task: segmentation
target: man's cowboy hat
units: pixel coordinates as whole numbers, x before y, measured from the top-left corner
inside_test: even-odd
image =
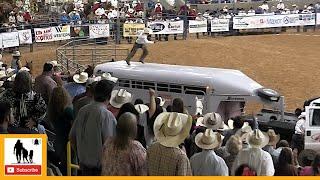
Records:
[[[49,63],[53,65],[54,67],[58,66],[62,66],[56,61],[50,61]]]
[[[107,80],[111,81],[115,83],[118,81],[118,78],[114,77],[109,73],[103,73],[101,76],[101,80]]]
[[[131,14],[134,13],[134,9],[130,8],[129,10],[128,8],[128,12]]]
[[[4,71],[0,71],[0,79],[6,77],[6,72]]]
[[[234,120],[230,119],[228,121],[228,126],[230,129],[234,129]],[[248,122],[244,122],[243,126],[242,127],[248,126],[250,124]]]
[[[136,106],[135,104],[135,109],[140,113],[138,114],[142,114],[149,110],[149,107],[147,105],[141,104],[137,104]]]
[[[154,123],[154,131],[156,140],[162,145],[168,147],[177,147],[188,137],[190,129],[191,129],[192,121],[192,117],[188,115],[180,113],[172,112],[164,112],[160,114],[159,114],[156,119]]]
[[[95,15],[99,16],[103,16],[101,15],[105,14],[105,10],[103,8],[99,8],[95,11]]]
[[[8,68],[6,71],[7,76],[12,76],[14,74],[15,70],[15,69],[12,68]]]
[[[88,73],[84,72],[79,73],[81,74],[76,74],[73,76],[73,80],[77,83],[82,84],[87,82],[88,78]]]
[[[219,146],[221,142],[221,138],[218,132],[214,132],[210,129],[206,129],[204,133],[198,133],[195,138],[195,142],[198,147],[202,149],[213,149]]]
[[[124,89],[119,89],[121,90],[113,90],[111,94],[110,104],[114,107],[117,108],[119,108],[124,104],[132,101],[132,97],[131,93],[130,93]]]
[[[4,83],[4,81],[0,81],[0,87],[2,87]]]
[[[267,133],[269,137],[269,141],[268,145],[274,145],[278,143],[280,139],[280,135],[275,133],[276,132],[272,129],[269,129],[267,132]]]
[[[221,128],[222,128],[223,124],[221,116],[217,113],[208,113],[203,116],[205,117],[199,117],[197,120],[196,126],[202,126],[206,127],[210,129],[216,129],[214,130]]]
[[[162,107],[165,103],[165,100],[161,97],[160,96],[156,98],[159,99],[160,103],[158,104]]]
[[[15,80],[16,74],[13,74],[12,76],[7,79],[7,81],[13,82]]]
[[[14,51],[12,54],[13,57],[20,57],[21,55],[22,54],[18,51]]]
[[[306,112],[302,112],[301,115],[299,115],[298,119],[305,118],[306,116]]]
[[[19,71],[20,72],[21,71],[25,71],[29,72],[31,70],[26,67],[22,67]]]
[[[261,148],[262,148],[268,144],[269,142],[269,135],[268,137],[267,133],[263,132],[258,129],[256,129],[254,130],[248,134],[247,139],[248,144],[252,147]]]

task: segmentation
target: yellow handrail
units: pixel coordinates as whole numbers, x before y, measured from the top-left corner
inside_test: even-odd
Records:
[[[71,176],[71,173],[72,169],[80,169],[79,165],[73,164],[72,165],[71,158],[71,146],[70,141],[68,141],[67,146],[67,175],[70,176]]]

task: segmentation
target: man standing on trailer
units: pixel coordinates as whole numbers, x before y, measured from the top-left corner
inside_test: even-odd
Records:
[[[148,55],[148,51],[146,47],[146,44],[149,43],[153,44],[155,42],[147,40],[147,36],[151,33],[152,30],[148,28],[143,29],[145,30],[141,30],[137,32],[138,37],[137,37],[136,41],[127,58],[126,59],[127,64],[130,65],[130,60],[135,54],[140,47],[143,51],[143,54],[141,56],[139,61],[142,63],[144,63],[144,60],[147,55]]]

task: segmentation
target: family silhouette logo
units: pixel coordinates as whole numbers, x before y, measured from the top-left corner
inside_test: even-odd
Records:
[[[42,156],[43,152],[42,145],[42,138],[4,138],[4,155],[5,175],[38,175],[38,176],[42,175],[41,167],[43,166],[43,161]]]

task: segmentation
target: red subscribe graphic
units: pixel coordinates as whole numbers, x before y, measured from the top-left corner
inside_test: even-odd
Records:
[[[5,175],[41,175],[41,165],[6,165],[5,168]]]

